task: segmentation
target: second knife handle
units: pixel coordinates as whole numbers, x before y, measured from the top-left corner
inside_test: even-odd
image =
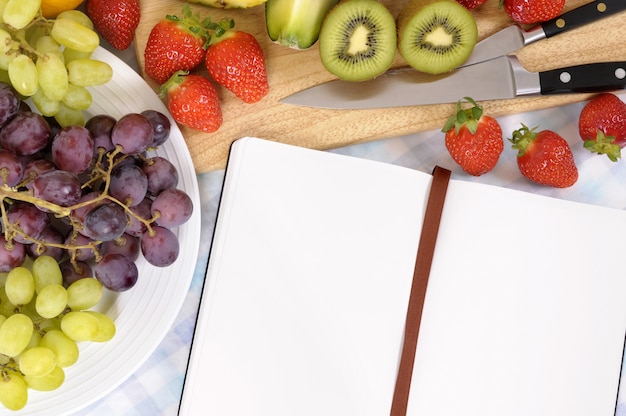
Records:
[[[626,0],[596,0],[592,2],[569,11],[549,21],[540,24],[548,38],[565,31],[571,30],[616,13],[626,10]]]
[[[626,85],[626,62],[604,62],[602,63],[595,63],[573,66],[566,68],[552,70],[539,73],[541,90],[541,94],[545,95],[565,93],[586,92],[595,92],[625,89]]]

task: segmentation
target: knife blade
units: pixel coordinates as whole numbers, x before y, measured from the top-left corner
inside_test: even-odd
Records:
[[[540,72],[531,72],[526,70],[515,56],[509,55],[462,68],[447,74],[435,76],[416,71],[392,70],[372,80],[360,82],[353,82],[338,80],[328,82],[306,89],[284,98],[280,102],[288,104],[329,109],[365,109],[452,103],[456,102],[463,97],[470,97],[477,101],[507,99],[523,96],[560,94],[565,93],[606,91],[623,89],[626,85],[626,61],[584,64]]]
[[[569,11],[555,18],[540,24],[528,30],[523,30],[519,25],[513,25],[499,31],[476,44],[472,53],[461,67],[478,63],[512,53],[531,43],[544,39],[572,30],[613,14],[626,10],[626,0],[596,0]]]

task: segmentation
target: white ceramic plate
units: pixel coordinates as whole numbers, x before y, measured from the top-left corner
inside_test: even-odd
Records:
[[[179,174],[178,188],[184,190],[192,199],[194,206],[193,216],[188,222],[174,230],[178,235],[181,247],[179,257],[174,264],[166,268],[153,267],[141,257],[137,262],[139,277],[137,284],[129,291],[118,294],[108,292],[98,308],[116,321],[117,331],[115,338],[107,343],[80,343],[80,360],[73,366],[66,369],[66,381],[58,390],[51,392],[29,391],[29,402],[22,412],[9,412],[0,406],[0,414],[59,415],[76,412],[106,395],[132,375],[157,347],[171,326],[182,305],[192,279],[198,255],[200,234],[200,204],[197,179],[190,156],[183,137],[172,118],[171,138],[155,153],[165,157],[176,166]],[[99,48],[92,57],[109,63],[113,69],[113,79],[105,85],[92,88],[93,104],[87,115],[105,113],[117,118],[125,114],[150,109],[158,110],[169,116],[169,112],[159,98],[142,78],[121,60],[103,48]]]

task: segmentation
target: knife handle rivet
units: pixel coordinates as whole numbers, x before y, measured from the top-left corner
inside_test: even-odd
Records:
[[[598,11],[602,13],[606,11],[607,9],[607,7],[605,3],[598,3],[597,8]]]
[[[566,84],[570,82],[572,78],[571,74],[569,72],[563,71],[565,72],[561,72],[559,76],[560,81],[564,84]]]
[[[626,69],[624,68],[617,68],[615,71],[615,75],[617,79],[625,79],[626,77]]]
[[[555,23],[556,27],[560,28],[561,29],[565,27],[566,23],[564,19],[563,18],[559,18]]]

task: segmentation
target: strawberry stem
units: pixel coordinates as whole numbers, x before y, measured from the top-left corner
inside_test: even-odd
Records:
[[[600,154],[605,154],[612,162],[617,162],[621,156],[621,147],[614,142],[615,138],[614,136],[606,135],[599,129],[596,138],[592,140],[584,140],[583,147],[593,153]]]
[[[447,120],[442,129],[442,132],[447,132],[454,127],[457,134],[464,125],[474,135],[478,128],[478,122],[482,116],[483,112],[482,107],[475,102],[476,101],[469,97],[464,97],[465,100],[473,106],[464,110],[462,107],[462,100],[458,100],[456,107],[456,113]]]
[[[512,148],[518,150],[518,156],[523,156],[525,153],[528,147],[534,140],[537,134],[535,130],[539,127],[529,128],[522,123],[522,128],[516,130],[512,133],[512,137],[508,139],[512,144]]]

